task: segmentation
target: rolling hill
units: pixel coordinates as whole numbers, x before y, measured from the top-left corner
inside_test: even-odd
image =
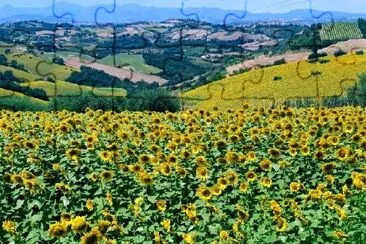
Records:
[[[358,82],[358,75],[366,71],[366,55],[348,54],[337,58],[333,56],[323,57],[321,62],[311,63],[305,60],[254,70],[227,78],[207,85],[202,86],[182,94],[182,97],[186,99],[188,104],[200,108],[211,108],[215,106],[225,109],[241,107],[245,103],[249,103],[259,105],[270,105],[274,102],[278,103],[282,103],[287,100],[297,98],[339,96],[343,94],[344,90]]]

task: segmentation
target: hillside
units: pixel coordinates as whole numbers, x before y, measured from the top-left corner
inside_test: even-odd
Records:
[[[237,108],[247,102],[260,105],[271,105],[273,100],[277,103],[282,103],[287,99],[312,97],[316,98],[317,96],[324,97],[341,95],[344,89],[353,85],[358,81],[358,74],[366,71],[366,55],[347,54],[341,57],[324,57],[322,62],[310,63],[305,60],[255,70],[229,77],[219,81],[194,89],[181,95],[188,100],[187,103],[198,108],[211,108],[215,106],[222,108]]]

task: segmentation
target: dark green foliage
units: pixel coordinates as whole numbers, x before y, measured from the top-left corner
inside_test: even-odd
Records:
[[[132,82],[123,81],[102,71],[93,69],[85,66],[81,66],[80,71],[79,73],[75,71],[66,79],[67,81],[81,85],[83,85],[95,87],[104,87],[125,88]]]
[[[6,56],[2,54],[0,54],[0,65],[8,66],[6,65],[8,65],[8,61]]]
[[[52,99],[51,103],[56,110],[66,110],[80,112],[84,112],[88,107],[95,110],[100,109],[104,111],[109,111],[113,110],[118,112],[127,110],[132,111],[154,111],[163,112],[168,111],[175,112],[180,110],[180,104],[178,98],[171,95],[168,91],[159,88],[157,89],[152,89],[136,91],[128,96],[126,97],[103,97],[97,96],[90,92],[83,93],[81,96],[69,98],[67,97],[60,97]]]
[[[356,55],[363,55],[364,53],[364,51],[362,50],[357,50],[356,53]]]
[[[366,38],[366,20],[362,18],[359,18],[358,21],[358,25],[364,38]]]
[[[54,59],[53,57],[53,63],[61,65],[64,65],[64,61],[63,58],[59,57],[55,57]]]
[[[272,79],[275,81],[282,80],[282,77],[280,76],[276,76]]]
[[[5,109],[13,111],[48,111],[51,109],[46,105],[41,105],[43,104],[33,102],[29,97],[8,96],[4,97],[0,97],[0,109]]]

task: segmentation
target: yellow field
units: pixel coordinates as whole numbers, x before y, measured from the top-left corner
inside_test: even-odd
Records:
[[[63,96],[79,96],[84,93],[88,91],[92,91],[96,96],[112,97],[112,88],[95,88],[88,86],[80,86],[76,84],[68,82],[62,81],[56,81],[56,83],[49,82],[45,81],[33,81],[35,82],[24,83],[20,85],[25,86],[32,88],[39,88],[43,89],[46,93],[48,97]],[[114,97],[121,96],[126,96],[126,91],[121,88],[114,88]]]
[[[183,97],[194,99],[207,99],[203,101],[189,102],[199,108],[210,108],[217,106],[220,108],[237,108],[247,102],[255,104],[265,105],[272,104],[272,98],[275,102],[280,103],[287,99],[298,97],[324,97],[328,96],[341,95],[344,88],[352,86],[358,81],[358,74],[366,71],[366,55],[357,55],[349,54],[338,58],[332,57],[321,58],[324,59],[329,59],[329,63],[319,64],[321,63],[312,64],[305,61],[290,63],[256,70],[230,77],[220,81],[194,89],[183,94]],[[322,73],[316,75],[311,75],[314,70]],[[282,80],[274,80],[274,76],[280,76]],[[258,101],[254,98],[263,98]],[[249,100],[244,98],[251,98]]]
[[[64,111],[48,113],[44,112],[18,112],[0,111],[0,200],[0,243],[174,243],[188,244],[199,243],[364,243],[366,208],[366,112],[364,108],[346,107],[333,109],[319,108],[295,109],[280,107],[269,109],[244,108],[225,112],[212,110],[191,110],[177,113],[131,112],[117,113],[87,110],[84,114]]]

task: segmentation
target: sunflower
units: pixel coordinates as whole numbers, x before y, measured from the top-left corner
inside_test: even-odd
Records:
[[[160,168],[160,173],[164,175],[164,176],[168,176],[170,175],[172,170],[169,163],[164,163],[162,164],[161,164],[159,168]]]
[[[74,232],[81,233],[85,231],[88,227],[89,224],[88,223],[85,216],[77,216],[71,220],[71,227]]]
[[[349,236],[342,231],[338,230],[334,232],[334,236],[339,239],[344,239]]]
[[[191,155],[191,153],[187,150],[182,150],[182,153],[181,151],[180,156],[184,159],[189,159]]]
[[[100,176],[102,180],[107,181],[111,181],[113,177],[113,172],[111,171],[104,171],[100,174],[102,175]]]
[[[282,213],[282,209],[278,202],[273,200],[270,203],[270,207],[274,215],[278,216]]]
[[[260,168],[265,171],[270,171],[272,166],[272,162],[268,159],[264,159],[262,160],[261,160],[260,164]]]
[[[335,146],[339,144],[340,140],[340,138],[338,136],[334,135],[330,136],[327,138],[327,143],[333,146]]]
[[[217,149],[222,149],[226,148],[227,145],[225,141],[221,140],[215,142],[215,147],[219,148]]]
[[[65,223],[57,222],[54,224],[50,225],[48,232],[49,236],[54,237],[60,238],[61,237],[65,236],[67,234],[67,230],[66,225]]]
[[[310,150],[309,147],[305,146],[304,146],[302,147],[301,147],[300,151],[303,156],[306,156],[310,154]]]
[[[68,149],[66,152],[67,157],[72,160],[76,161],[80,155],[81,152],[80,149],[74,148],[70,148],[72,149]]]
[[[249,215],[248,211],[244,210],[243,208],[238,205],[236,205],[235,209],[237,212],[237,214],[240,220],[243,221],[247,221],[245,220],[249,219]]]
[[[350,153],[350,149],[345,147],[343,147],[339,149],[336,153],[337,158],[342,161],[346,160],[348,157]]]
[[[222,189],[219,187],[221,186],[215,185],[211,187],[211,189],[212,195],[217,196],[218,196],[222,194]]]
[[[235,163],[239,160],[239,156],[236,152],[230,151],[226,153],[225,157],[227,161],[227,162],[231,163]]]
[[[358,189],[361,190],[364,188],[365,188],[366,184],[366,175],[361,173],[352,172],[353,185]]]
[[[81,244],[95,244],[99,243],[100,238],[101,240],[102,235],[97,228],[95,228],[90,232],[85,234],[81,239]]]
[[[187,174],[185,169],[181,167],[177,166],[179,167],[176,167],[176,171],[178,175],[182,178],[184,178],[186,175]]]
[[[129,168],[131,171],[137,174],[143,171],[143,167],[139,164],[132,164],[134,165],[130,165]]]
[[[92,211],[93,209],[93,204],[94,206],[93,201],[94,200],[88,199],[86,202],[86,209],[87,207],[88,211]]]
[[[169,232],[170,232],[171,228],[171,221],[168,219],[164,219],[161,223],[161,224],[166,231]]]
[[[290,191],[292,192],[296,192],[300,190],[302,185],[300,182],[291,182],[290,185]]]
[[[98,223],[97,227],[100,233],[103,235],[106,233],[111,226],[113,224],[109,221],[105,220],[100,220]]]
[[[249,184],[245,182],[246,183],[241,183],[239,186],[239,190],[244,193],[248,191],[249,187]]]
[[[4,230],[8,233],[11,234],[15,234],[16,232],[16,223],[13,221],[6,220],[2,222],[2,226],[3,230]]]
[[[197,166],[196,173],[196,177],[202,181],[206,181],[208,178],[208,171],[206,167],[200,166],[198,168]]]
[[[327,183],[331,185],[334,183],[335,179],[333,175],[326,175],[325,180],[326,178]]]
[[[219,235],[221,239],[226,241],[229,237],[229,233],[227,231],[221,230],[223,231],[220,231]]]
[[[159,211],[164,212],[166,210],[166,206],[167,204],[165,200],[158,200],[157,202],[156,200],[156,205],[159,210]]]
[[[276,158],[280,156],[281,154],[279,150],[275,148],[271,148],[267,150],[269,151],[268,152],[271,156]]]
[[[256,178],[257,177],[254,171],[249,171],[246,173],[246,177],[249,182],[253,182]]]
[[[68,225],[70,223],[72,216],[70,213],[63,213],[62,215],[61,213],[61,217],[60,219],[61,223]]]
[[[196,159],[196,164],[199,166],[205,166],[207,161],[207,159],[203,156],[198,156]]]
[[[89,179],[91,179],[94,183],[98,178],[98,174],[94,173],[93,173],[89,175]]]
[[[113,204],[113,198],[111,193],[106,193],[106,199],[109,205],[112,206]]]
[[[276,229],[278,232],[282,232],[286,231],[287,227],[288,227],[288,223],[286,219],[282,217],[277,217],[276,220]]]
[[[222,177],[221,177],[217,180],[217,184],[218,186],[221,190],[225,190],[227,188],[228,184],[228,182],[226,178]]]
[[[169,155],[167,159],[168,162],[173,164],[177,163],[177,157],[174,155]]]
[[[183,239],[186,244],[193,244],[194,242],[194,235],[190,233],[183,233],[182,236]]]
[[[295,157],[297,154],[297,150],[294,148],[290,148],[289,151],[290,156]]]
[[[197,192],[196,193],[199,198],[205,201],[207,201],[211,199],[212,198],[212,194],[210,189],[208,187],[204,186],[200,186],[197,190]]]
[[[138,178],[141,183],[145,185],[151,185],[153,183],[153,179],[151,175],[147,172],[144,171],[144,172],[139,173],[139,174]]]
[[[336,168],[336,164],[332,162],[330,163],[326,163],[322,165],[322,170],[324,174],[332,174],[334,169]]]
[[[141,164],[145,164],[149,162],[150,158],[148,155],[140,155],[138,159],[138,162]]]
[[[267,188],[271,187],[272,185],[272,181],[271,179],[267,177],[263,177],[263,179],[262,177],[260,181],[261,185],[262,185]]]
[[[100,159],[105,162],[113,162],[112,156],[113,157],[112,153],[108,151],[101,151],[99,154]]]

